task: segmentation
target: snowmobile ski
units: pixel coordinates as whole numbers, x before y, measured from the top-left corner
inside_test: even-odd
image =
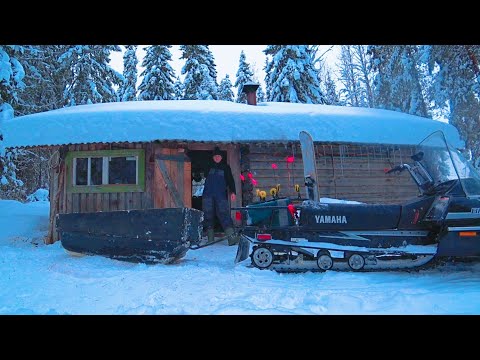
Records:
[[[306,189],[306,195],[309,200],[319,201],[319,194],[317,178],[317,171],[315,151],[313,140],[312,136],[306,131],[301,131],[299,134],[299,138],[301,146],[302,155],[304,171],[304,178]]]

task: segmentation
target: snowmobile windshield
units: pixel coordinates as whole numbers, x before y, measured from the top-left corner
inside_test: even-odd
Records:
[[[455,180],[460,180],[463,190],[467,196],[480,196],[480,176],[470,162],[467,161],[460,151],[447,144],[444,134],[439,130],[425,139],[417,146],[416,155],[420,163],[427,171],[433,179],[433,187],[437,188],[442,185],[454,184]]]

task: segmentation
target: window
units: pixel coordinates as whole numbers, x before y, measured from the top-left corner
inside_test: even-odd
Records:
[[[66,159],[68,170],[68,191],[76,193],[109,192],[125,192],[144,191],[145,158],[144,154],[144,150],[103,150],[101,151],[83,151],[69,152]]]
[[[136,179],[137,157],[132,156],[128,157],[110,157],[109,161],[108,184],[136,184]]]

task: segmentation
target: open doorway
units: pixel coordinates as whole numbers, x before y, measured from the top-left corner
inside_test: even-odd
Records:
[[[202,210],[202,201],[203,185],[205,181],[207,174],[206,172],[210,162],[212,161],[213,149],[211,150],[189,150],[188,155],[191,161],[192,181],[192,208]],[[217,219],[215,219],[215,231],[221,231],[221,227]],[[226,162],[227,155],[227,151],[221,151],[222,158],[222,162]]]

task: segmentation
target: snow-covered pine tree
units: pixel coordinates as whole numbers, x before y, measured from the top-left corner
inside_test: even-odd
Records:
[[[65,46],[61,45],[33,45],[25,47],[25,51],[18,53],[18,59],[26,72],[23,81],[26,85],[18,91],[17,98],[14,105],[15,115],[18,116],[61,108],[64,104],[63,97],[64,86],[69,73],[61,69],[58,58]],[[22,197],[23,191],[27,194],[32,193],[40,188],[48,189],[49,181],[49,161],[55,150],[48,148],[43,149],[16,149],[14,159],[16,177],[24,182],[18,197]]]
[[[237,90],[237,94],[236,101],[238,103],[246,103],[247,99],[246,93],[242,92],[244,83],[248,83],[253,81],[253,72],[250,67],[249,63],[246,62],[246,57],[244,51],[242,50],[240,55],[239,62],[239,66],[236,75],[236,80],[234,86]]]
[[[22,182],[16,178],[15,170],[16,170],[14,162],[15,153],[6,150],[3,144],[3,135],[2,130],[4,121],[14,117],[14,111],[11,104],[17,102],[17,91],[24,87],[23,79],[25,75],[24,68],[17,58],[20,55],[25,52],[25,47],[16,45],[0,45],[0,198],[19,198],[18,195],[21,190]]]
[[[184,87],[182,82],[181,81],[179,76],[178,75],[174,84],[174,100],[182,100],[184,97]]]
[[[33,45],[27,47],[23,52],[18,55],[18,59],[23,65],[25,72],[25,76],[23,80],[25,86],[19,90],[17,100],[14,107],[16,116],[24,115],[61,108],[64,104],[63,97],[64,86],[69,73],[60,67],[58,58],[65,46],[59,45]]]
[[[221,80],[218,91],[218,100],[222,100],[234,102],[234,94],[232,90],[232,84],[229,78],[229,74],[226,74],[225,78]]]
[[[184,82],[184,99],[189,100],[217,100],[217,75],[213,55],[207,45],[181,45],[180,48],[182,55],[180,59],[186,59],[186,62],[182,69],[182,75],[185,75]]]
[[[257,92],[257,103],[264,102],[266,101],[266,97],[262,87],[261,84],[260,84],[258,88],[256,94]]]
[[[374,45],[368,47],[368,52],[371,56],[372,67],[375,72],[373,93],[376,107],[397,111],[425,117],[431,117],[425,100],[418,69],[419,63],[418,45]]]
[[[142,63],[144,70],[141,75],[143,78],[139,88],[139,100],[170,100],[174,99],[174,85],[175,73],[169,62],[172,60],[170,51],[171,45],[153,45],[145,48],[146,54]]]
[[[314,55],[308,45],[269,45],[263,52],[268,56],[272,56],[271,60],[267,62],[265,82],[267,87],[267,101],[322,104],[325,103],[325,98],[320,89],[317,73],[313,65]]]
[[[270,83],[270,76],[268,72],[267,73],[267,68],[268,68],[270,63],[268,57],[265,58],[265,63],[263,69],[265,72],[265,84],[268,84]],[[265,101],[269,101],[270,97],[271,97],[270,88],[268,85],[266,85],[265,94]]]
[[[67,106],[96,103],[113,102],[117,100],[117,95],[112,85],[119,85],[124,77],[109,66],[110,52],[122,50],[118,45],[69,45],[66,50],[59,58],[62,68],[70,70],[71,74],[66,85],[63,96]]]
[[[477,163],[480,158],[480,99],[480,71],[479,67],[480,45],[430,45],[423,47],[422,58],[428,63],[432,78],[432,87],[430,91],[436,109],[447,108],[448,119],[451,124],[457,127],[461,136],[466,142],[467,149],[471,151],[473,163]]]
[[[138,61],[136,53],[137,45],[126,45],[125,47],[126,49],[123,58],[124,69],[123,70],[123,80],[118,90],[118,100],[123,102],[124,101],[133,101],[137,100],[137,92],[136,88],[137,78],[137,67]]]
[[[332,80],[330,72],[330,70],[326,70],[326,76],[324,81],[325,91],[324,90],[325,96],[326,104],[331,105],[341,105],[339,95],[336,89],[336,85],[334,80]]]

